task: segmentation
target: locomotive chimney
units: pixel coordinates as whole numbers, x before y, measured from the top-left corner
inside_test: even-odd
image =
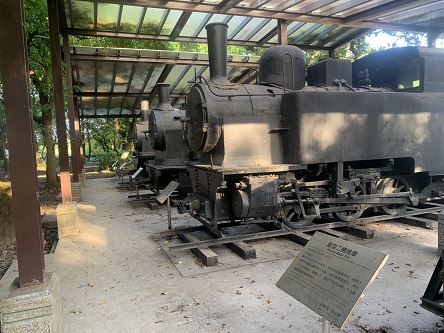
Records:
[[[156,110],[160,110],[164,111],[169,110],[174,110],[174,109],[170,103],[169,98],[169,90],[170,84],[164,83],[160,83],[156,85],[157,87],[159,102],[158,107],[157,105]]]
[[[140,115],[142,122],[148,121],[149,109],[149,104],[148,100],[142,100],[141,103],[141,113]]]
[[[212,23],[207,25],[206,24],[209,59],[210,77],[210,81],[216,84],[229,84],[227,77],[227,33],[228,25],[224,23]]]

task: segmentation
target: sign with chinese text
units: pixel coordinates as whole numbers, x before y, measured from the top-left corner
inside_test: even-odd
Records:
[[[277,283],[278,287],[334,325],[341,329],[344,327],[359,300],[363,298],[364,293],[388,259],[388,255],[379,252],[362,246],[321,233],[317,232],[305,246]]]
[[[170,182],[165,189],[161,191],[161,192],[156,198],[157,201],[161,204],[163,204],[167,199],[177,188],[180,184],[174,180]]]

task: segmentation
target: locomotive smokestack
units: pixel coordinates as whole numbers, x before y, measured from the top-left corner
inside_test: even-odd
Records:
[[[209,57],[210,77],[210,81],[217,84],[228,84],[229,82],[227,78],[227,33],[228,25],[224,23],[213,23],[206,25],[207,34],[207,38]]]
[[[140,115],[141,119],[143,122],[148,121],[149,111],[149,104],[148,100],[142,100],[141,103],[141,113]]]
[[[169,90],[170,84],[164,83],[160,83],[156,85],[157,87],[158,95],[159,99],[159,103],[156,109],[157,110],[174,110],[174,109],[170,103],[169,98]]]

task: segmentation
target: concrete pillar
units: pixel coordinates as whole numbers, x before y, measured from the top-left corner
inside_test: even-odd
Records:
[[[79,202],[83,201],[82,196],[81,187],[82,189],[81,183],[79,182],[73,182],[72,184],[71,182],[72,197],[74,202]]]
[[[81,172],[81,174],[79,174],[79,180],[81,184],[81,185],[83,188],[86,187],[86,172],[84,168],[83,168]]]
[[[1,294],[0,309],[1,333],[19,333],[23,332],[48,333],[63,333],[60,286],[57,274],[48,272],[44,274],[44,280],[43,284],[19,288],[19,278],[15,279],[5,296]]]
[[[73,201],[69,203],[63,203],[58,205],[56,210],[57,216],[58,234],[59,238],[66,237],[64,236],[78,235],[78,218],[77,203]]]

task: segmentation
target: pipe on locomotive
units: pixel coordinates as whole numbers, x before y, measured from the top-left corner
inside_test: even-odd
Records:
[[[140,117],[142,122],[144,122],[148,121],[149,111],[149,101],[147,100],[142,100],[141,103],[141,110]]]
[[[225,85],[230,84],[227,77],[227,35],[228,25],[224,23],[217,22],[206,25],[207,34],[208,52],[209,58],[210,78],[210,82],[216,84],[220,84]]]
[[[158,94],[159,102],[157,107],[152,110],[164,110],[162,111],[170,110],[174,110],[173,106],[170,104],[169,97],[169,89],[170,85],[167,83],[159,83],[156,85]]]

